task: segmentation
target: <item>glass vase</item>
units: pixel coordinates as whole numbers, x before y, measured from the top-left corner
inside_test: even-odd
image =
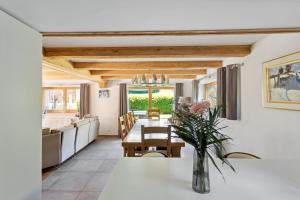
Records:
[[[192,184],[193,190],[199,193],[205,194],[210,192],[210,187],[209,172],[208,161],[208,157],[207,153],[201,156],[198,154],[196,150],[194,150],[193,161],[193,177]]]

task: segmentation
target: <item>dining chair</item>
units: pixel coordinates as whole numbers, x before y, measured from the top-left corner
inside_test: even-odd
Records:
[[[141,144],[142,142],[141,147],[142,153],[145,153],[149,147],[156,147],[156,150],[158,152],[163,152],[168,156],[172,155],[171,154],[171,126],[165,127],[158,127],[160,126],[152,127],[145,127],[143,124],[141,127],[141,140],[142,138]],[[166,150],[158,150],[157,148],[159,147],[166,148]]]
[[[134,113],[132,112],[130,112],[128,113],[132,124],[134,125],[136,122],[134,115]]]
[[[151,119],[155,118],[160,119],[160,110],[158,109],[148,109],[147,113],[148,119]]]
[[[126,124],[128,132],[130,131],[133,126],[133,125],[130,114],[128,112],[125,116]]]
[[[128,131],[127,130],[125,118],[125,116],[120,116],[119,119],[119,123],[121,135],[121,139],[124,140],[124,139],[127,135]]]
[[[127,135],[128,134],[126,125],[125,116],[120,116],[119,118],[120,134],[122,141],[124,140]],[[125,157],[127,153],[127,149],[125,148],[123,148],[123,156]]]
[[[145,153],[140,157],[168,157],[168,155],[164,154],[165,153],[155,151],[153,152],[154,151],[150,151]]]
[[[247,159],[261,159],[261,158],[255,155],[249,153],[243,152],[231,152],[224,155],[225,158],[232,158]]]

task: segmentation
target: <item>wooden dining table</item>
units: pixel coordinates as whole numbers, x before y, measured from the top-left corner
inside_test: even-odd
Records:
[[[127,157],[134,157],[135,155],[135,150],[137,147],[141,147],[142,143],[141,138],[141,125],[147,126],[148,127],[155,126],[166,127],[170,124],[167,119],[139,119],[134,125],[122,142],[122,147],[126,149],[127,153]],[[185,142],[181,139],[177,137],[175,133],[171,133],[171,153],[172,157],[180,157],[181,155],[181,148],[185,146]],[[162,137],[166,137],[165,134],[161,134],[165,136]]]

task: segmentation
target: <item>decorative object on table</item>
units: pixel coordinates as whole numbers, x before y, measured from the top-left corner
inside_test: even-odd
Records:
[[[179,110],[182,106],[190,105],[192,101],[192,98],[190,97],[185,97],[181,96],[182,97],[179,97],[178,102],[178,106],[177,106]]]
[[[107,88],[106,90],[99,90],[99,98],[109,98],[110,96],[110,92]]]
[[[234,171],[235,171],[233,167],[227,159],[223,156],[224,148],[223,143],[231,139],[231,138],[226,135],[219,132],[226,127],[219,127],[220,122],[219,115],[221,108],[219,107],[214,108],[210,108],[210,103],[207,101],[203,101],[195,104],[184,104],[174,113],[176,117],[176,122],[172,123],[172,127],[175,128],[173,132],[186,142],[190,144],[195,148],[193,157],[194,161],[193,168],[193,180],[192,182],[193,190],[200,193],[209,193],[210,191],[209,175],[208,162],[208,158],[209,158],[218,171],[222,174],[221,170],[214,160],[213,155],[227,165]]]
[[[211,82],[206,84],[205,85],[205,99],[210,102],[210,106],[211,108],[215,108],[217,105],[217,82]]]
[[[264,93],[263,97],[264,97],[263,101],[264,107],[295,110],[300,110],[300,52],[292,54],[269,61],[265,62],[263,65],[263,79]]]

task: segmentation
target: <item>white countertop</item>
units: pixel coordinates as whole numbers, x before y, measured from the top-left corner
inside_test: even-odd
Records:
[[[221,176],[211,164],[210,171],[211,193],[207,194],[201,194],[197,193],[192,190],[192,159],[168,158],[122,158],[115,168],[104,190],[100,195],[99,200],[202,200],[264,200],[300,200],[300,160],[257,160],[235,159],[230,160],[238,172],[235,173],[225,166],[221,168],[226,180],[224,181]]]

